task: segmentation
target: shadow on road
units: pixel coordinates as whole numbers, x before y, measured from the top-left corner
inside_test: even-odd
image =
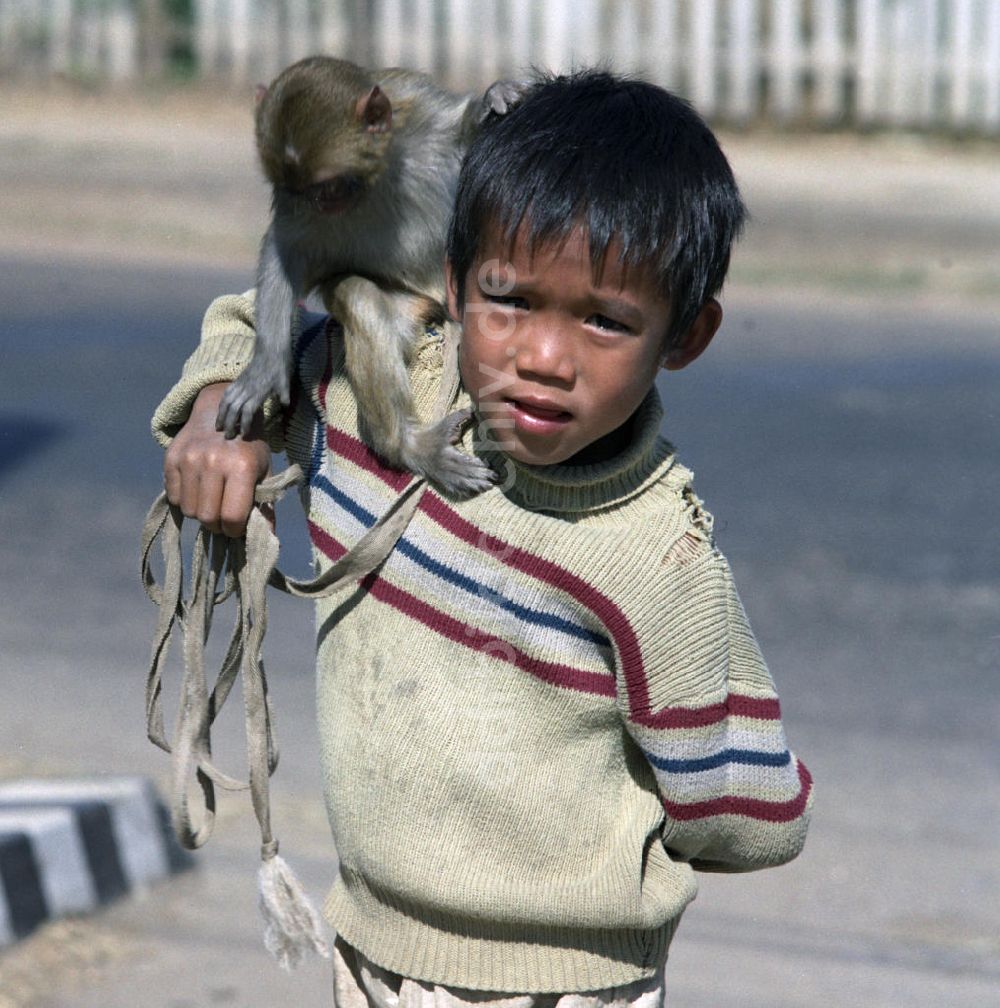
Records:
[[[49,447],[69,434],[69,425],[58,423],[48,419],[19,413],[0,413],[0,479],[30,458],[33,462]]]

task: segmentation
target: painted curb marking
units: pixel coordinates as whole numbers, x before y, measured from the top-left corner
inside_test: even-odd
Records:
[[[194,862],[173,836],[166,811],[151,781],[140,776],[81,780],[63,779],[35,779],[0,783],[0,947],[26,935],[45,920],[95,909],[128,893],[146,889],[152,883],[191,866]]]

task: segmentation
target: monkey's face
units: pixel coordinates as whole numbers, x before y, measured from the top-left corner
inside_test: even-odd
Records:
[[[332,149],[327,145],[310,143],[308,138],[290,135],[279,158],[262,158],[266,172],[275,190],[296,198],[305,207],[323,215],[339,215],[351,210],[362,201],[383,170],[384,160],[374,148],[380,142],[374,138],[363,137],[352,147],[341,145]]]
[[[626,268],[618,260],[619,248],[613,242],[597,274],[592,265],[586,233],[578,227],[561,243],[543,246],[530,255],[519,231],[511,249],[495,235],[489,236],[465,281],[464,305],[458,305],[454,277],[448,276],[449,309],[462,323],[460,366],[463,382],[498,446],[517,461],[532,464],[596,462],[621,450],[630,433],[627,423],[649,391],[661,367],[681,368],[694,359],[709,342],[722,316],[709,312],[699,324],[696,339],[666,356],[663,344],[670,320],[670,305],[651,276],[640,267]]]
[[[292,197],[302,207],[325,215],[346,213],[360,202],[385,168],[387,151],[391,138],[392,104],[378,86],[361,86],[358,81],[343,76],[359,69],[335,60],[315,58],[290,67],[259,99],[255,119],[258,150],[264,172],[277,193]]]

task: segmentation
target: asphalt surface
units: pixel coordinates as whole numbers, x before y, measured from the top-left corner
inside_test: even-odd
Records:
[[[1000,466],[1000,341],[994,312],[861,299],[790,297],[737,286],[729,293],[724,330],[707,356],[685,372],[665,376],[666,429],[694,471],[780,691],[790,741],[817,778],[817,807],[803,857],[788,867],[746,876],[706,877],[672,948],[668,979],[670,1008],[806,1008],[936,1008],[992,1005],[1000,988],[1000,755],[996,742],[1000,716]],[[166,757],[144,739],[142,689],[153,611],[140,589],[136,571],[141,517],[159,488],[159,452],[148,435],[148,416],[196,337],[198,318],[211,295],[247,286],[247,271],[99,263],[19,253],[0,258],[0,529],[0,775],[147,772],[165,784]],[[262,952],[254,902],[255,828],[244,797],[224,795],[219,826],[194,871],[94,917],[49,926],[0,956],[0,1006],[47,1008],[242,1006],[330,1004],[328,966],[317,962],[287,977]],[[311,618],[308,604],[274,599],[268,647],[283,758],[274,784],[276,833],[314,896],[320,899],[336,868],[320,799],[312,709]],[[279,515],[285,565],[304,574],[307,556],[301,520],[291,506]],[[240,717],[233,709],[220,741],[220,759],[238,768]]]

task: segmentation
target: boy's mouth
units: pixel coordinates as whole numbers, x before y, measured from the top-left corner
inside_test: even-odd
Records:
[[[512,413],[515,425],[533,433],[551,433],[561,428],[572,418],[572,414],[565,410],[557,403],[539,398],[506,399]]]

